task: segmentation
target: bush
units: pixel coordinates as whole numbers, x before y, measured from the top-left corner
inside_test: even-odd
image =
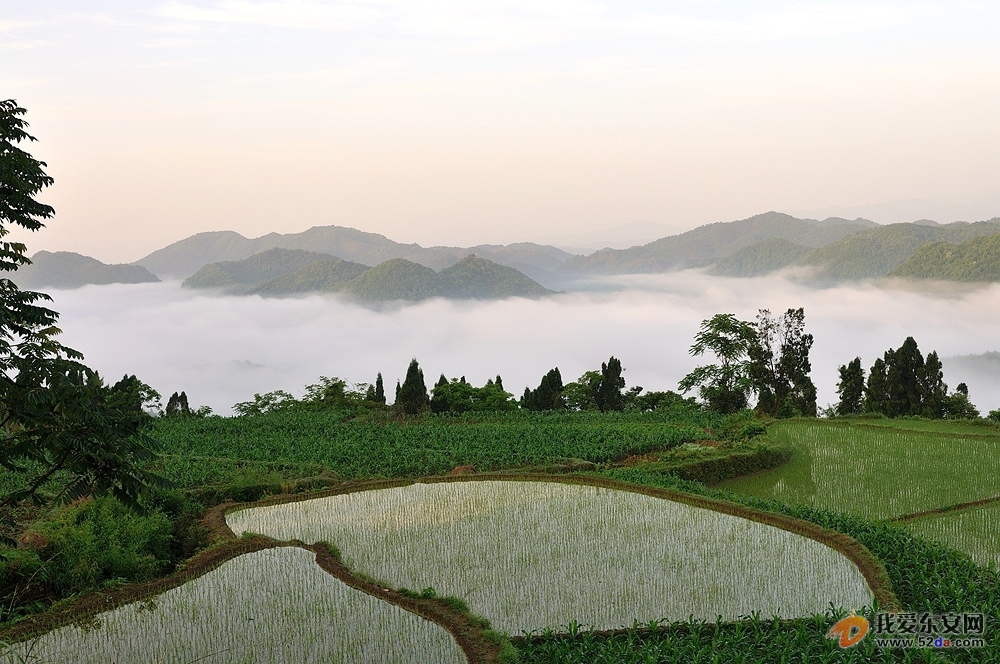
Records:
[[[3,602],[6,607],[26,607],[119,583],[148,581],[168,571],[171,563],[175,526],[163,511],[156,510],[145,516],[137,514],[112,498],[100,498],[79,503],[59,510],[51,518],[38,522],[22,535],[22,548],[3,551],[0,557],[0,575],[3,579]],[[0,621],[5,622],[16,616],[2,615]]]

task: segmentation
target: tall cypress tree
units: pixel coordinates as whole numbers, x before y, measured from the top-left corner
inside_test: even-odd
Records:
[[[857,414],[861,412],[865,383],[865,375],[859,356],[847,364],[839,367],[840,380],[837,391],[840,399],[837,409],[839,415]]]
[[[883,359],[879,357],[874,363],[870,370],[865,390],[863,405],[863,412],[889,414],[889,398],[886,363]]]
[[[382,374],[378,372],[375,387],[374,401],[378,403],[384,404],[386,403],[386,399],[384,390],[384,386]]]
[[[407,414],[415,415],[428,406],[429,401],[423,373],[415,357],[409,364],[405,378],[398,394],[398,400]]]
[[[921,385],[922,413],[925,417],[934,418],[944,418],[948,388],[943,379],[943,369],[942,364],[935,350],[927,355],[924,365]]]
[[[894,351],[888,351],[885,356],[887,369],[887,385],[890,403],[888,414],[892,416],[921,415],[922,411],[921,392],[924,370],[924,359],[913,337],[907,337],[902,346]]]
[[[600,410],[605,411],[622,410],[624,405],[622,390],[625,385],[625,380],[621,375],[623,370],[620,360],[612,356],[607,363],[602,363],[601,379],[595,394],[595,399]]]

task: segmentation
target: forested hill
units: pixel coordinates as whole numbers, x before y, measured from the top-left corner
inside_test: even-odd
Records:
[[[184,278],[194,274],[206,264],[230,261],[239,261],[267,250],[277,248],[309,251],[335,256],[345,261],[372,266],[394,258],[402,258],[439,270],[450,266],[472,253],[496,263],[512,267],[534,279],[544,280],[572,255],[556,247],[527,243],[504,245],[482,245],[470,248],[450,247],[423,247],[419,245],[398,243],[382,235],[339,226],[324,226],[293,234],[272,233],[252,240],[232,231],[199,233],[154,252],[136,262],[161,278]]]
[[[106,264],[93,258],[72,252],[54,252],[40,251],[31,257],[32,264],[20,267],[12,278],[18,286],[25,289],[48,288],[74,289],[90,284],[136,283],[155,282],[160,280],[140,265]]]
[[[561,272],[581,274],[609,274],[662,272],[709,265],[734,254],[744,248],[768,239],[780,239],[796,245],[813,248],[824,246],[837,241],[853,232],[866,230],[876,227],[876,223],[862,219],[851,220],[832,218],[822,221],[799,219],[783,213],[769,212],[742,220],[709,224],[678,235],[665,237],[648,244],[623,250],[605,249],[586,256],[573,257],[565,261],[559,268]]]
[[[813,249],[775,238],[762,241],[744,248],[710,267],[710,271],[716,274],[737,277],[757,276],[791,266],[808,266],[810,278],[820,281],[833,282],[883,277],[887,275],[975,281],[989,281],[989,273],[998,274],[996,264],[991,268],[985,262],[991,250],[996,252],[997,246],[980,239],[1000,233],[1000,218],[985,222],[940,224],[924,222],[894,224],[854,233],[826,246]]]
[[[315,290],[333,290],[325,286],[326,281],[338,284],[351,280],[367,270],[368,266],[341,260],[328,254],[298,250],[275,248],[254,255],[243,260],[212,263],[204,266],[183,282],[184,286],[194,288],[219,288],[231,294],[246,294],[254,292],[263,292],[276,295]],[[319,267],[327,277],[335,273],[333,278],[318,283],[315,276]]]
[[[195,288],[219,288],[230,294],[255,294],[277,296],[313,292],[337,292],[365,301],[421,300],[433,297],[487,299],[499,299],[512,296],[531,297],[541,296],[552,292],[513,268],[473,255],[468,256],[439,272],[409,260],[398,258],[385,261],[372,268],[327,255],[297,250],[271,249],[243,260],[208,264],[184,282],[183,286]]]
[[[956,245],[945,241],[932,242],[921,246],[911,258],[891,272],[891,276],[896,276],[923,279],[933,279],[968,282],[1000,282],[1000,233],[972,239]]]

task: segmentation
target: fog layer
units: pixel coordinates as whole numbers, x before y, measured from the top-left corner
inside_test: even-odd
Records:
[[[1000,347],[1000,285],[926,293],[907,288],[905,284],[851,285],[816,290],[778,276],[756,279],[723,279],[692,272],[626,277],[610,282],[618,290],[565,294],[538,300],[513,299],[491,302],[437,300],[376,310],[322,295],[291,299],[208,296],[181,288],[177,283],[99,286],[52,293],[66,344],[85,353],[86,361],[111,381],[133,372],[166,396],[175,391],[186,390],[192,406],[209,405],[218,413],[229,414],[233,403],[251,398],[254,393],[283,389],[298,395],[321,375],[341,377],[353,382],[371,382],[381,370],[389,398],[412,356],[420,361],[429,387],[441,373],[480,384],[499,373],[507,390],[519,395],[526,385],[536,386],[542,374],[556,365],[568,381],[615,355],[623,361],[627,386],[642,385],[648,390],[676,389],[677,381],[698,362],[687,353],[700,322],[716,313],[730,312],[750,321],[761,307],[778,313],[790,307],[805,307],[807,331],[816,336],[811,360],[821,406],[836,401],[837,366],[860,355],[866,368],[889,347],[898,347],[908,334],[914,336],[924,354],[935,349],[943,357],[988,352]],[[1000,407],[1000,380],[991,372],[950,371],[945,361],[945,380],[952,389],[961,379],[968,383],[972,400],[983,412]]]

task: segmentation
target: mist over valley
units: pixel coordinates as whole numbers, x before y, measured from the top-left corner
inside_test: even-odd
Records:
[[[778,313],[792,307],[805,307],[807,331],[816,336],[811,358],[820,406],[836,402],[837,367],[860,355],[865,367],[912,335],[924,353],[935,350],[944,358],[994,351],[1000,328],[1000,285],[941,285],[937,290],[915,289],[906,281],[838,285],[819,289],[782,274],[750,279],[715,277],[693,269],[665,274],[604,277],[589,282],[590,291],[557,294],[537,299],[511,298],[495,301],[431,299],[417,303],[365,306],[336,295],[313,295],[288,298],[207,295],[174,282],[86,287],[52,292],[66,344],[79,350],[109,380],[127,372],[139,375],[164,395],[185,389],[193,404],[208,405],[221,414],[255,394],[281,389],[297,394],[322,375],[369,383],[382,371],[389,393],[411,358],[418,358],[430,382],[443,372],[448,378],[463,376],[477,386],[501,373],[506,389],[518,396],[525,386],[535,387],[543,373],[557,365],[568,381],[615,355],[623,361],[627,386],[640,385],[647,390],[677,390],[677,382],[699,362],[687,353],[701,321],[723,311],[751,321],[761,307]],[[952,389],[960,382],[968,383],[971,400],[984,412],[1000,407],[1000,380],[976,362],[944,360],[944,378]]]

